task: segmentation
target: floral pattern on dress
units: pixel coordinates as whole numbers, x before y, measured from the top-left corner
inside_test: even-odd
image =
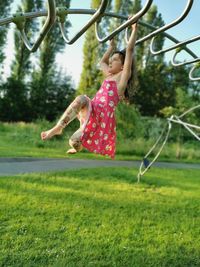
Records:
[[[88,121],[82,135],[81,140],[83,146],[90,151],[96,153],[109,156],[109,157],[114,158],[115,154],[116,146],[116,123],[115,116],[114,112],[119,100],[117,89],[117,85],[115,81],[105,80],[99,90],[91,101],[91,106],[92,106]]]

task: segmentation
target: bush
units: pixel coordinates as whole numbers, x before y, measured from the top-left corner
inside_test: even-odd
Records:
[[[124,103],[120,103],[117,108],[116,111],[116,117],[118,133],[118,137],[121,139],[121,138],[130,139],[140,137],[141,135],[143,136],[144,129],[141,118],[140,114],[133,105],[130,106]]]

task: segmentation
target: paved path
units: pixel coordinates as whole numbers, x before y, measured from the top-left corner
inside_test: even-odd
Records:
[[[97,160],[75,159],[58,159],[36,158],[0,158],[0,176],[7,175],[13,175],[25,173],[38,172],[42,172],[62,170],[71,169],[87,168],[104,167],[131,167],[129,168],[135,167],[139,168],[140,162],[138,161],[131,161],[101,160]],[[192,169],[200,169],[200,164],[177,163],[157,162],[153,165],[161,168],[171,168]]]

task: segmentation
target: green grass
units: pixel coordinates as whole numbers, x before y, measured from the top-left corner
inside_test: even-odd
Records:
[[[33,174],[0,178],[0,195],[1,203],[0,232],[1,236],[0,249],[0,266],[43,266],[86,267],[90,266],[127,267],[189,267],[200,266],[200,256],[199,252],[200,244],[200,189],[199,170],[173,170],[152,168],[138,185],[136,182],[137,170],[126,168],[99,168],[91,170],[87,169],[75,171],[58,172],[46,174]]]
[[[82,152],[75,155],[67,155],[66,152],[69,148],[68,141],[74,130],[70,125],[64,132],[63,136],[57,136],[45,142],[40,139],[40,134],[42,130],[51,128],[53,124],[45,121],[40,121],[36,123],[25,123],[21,122],[17,123],[0,123],[0,157],[34,157],[73,158],[105,159],[105,157],[91,153],[85,150]],[[118,136],[116,158],[118,160],[130,160],[141,159],[148,151],[156,140],[146,140],[142,138],[125,139],[120,132]],[[180,144],[167,142],[162,152],[159,157],[159,160],[170,161],[198,162],[200,159],[200,150],[196,149],[198,142],[194,139],[194,143],[184,143]],[[177,157],[177,150],[179,155]]]

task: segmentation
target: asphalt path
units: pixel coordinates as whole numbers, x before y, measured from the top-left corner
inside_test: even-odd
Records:
[[[127,167],[132,168],[134,167],[139,168],[141,161],[128,161],[106,160],[98,160],[76,159],[71,159],[39,158],[0,158],[0,176],[14,175],[26,173],[30,173],[35,172],[35,173],[42,172],[56,171],[61,170],[86,168],[107,167]],[[184,169],[200,169],[200,164],[180,163],[157,162],[153,166],[161,168]]]

